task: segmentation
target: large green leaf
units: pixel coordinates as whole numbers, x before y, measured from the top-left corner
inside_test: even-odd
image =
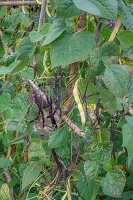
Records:
[[[52,167],[55,165],[49,160],[48,159],[45,152],[43,147],[42,145],[42,141],[38,143],[36,142],[32,142],[29,148],[28,153],[28,157],[29,161],[36,161],[41,164],[45,164],[44,163],[48,166]]]
[[[123,147],[124,145],[127,149],[128,153],[128,167],[130,166],[133,156],[133,117],[126,117],[127,121],[128,122],[124,125],[123,130]]]
[[[12,53],[12,54],[7,56],[3,59],[4,65],[8,66],[9,65],[14,62],[17,56],[18,56],[18,52],[16,52]]]
[[[96,198],[99,187],[99,185],[94,181],[93,180],[89,182],[85,176],[83,175],[79,177],[78,184],[78,189],[81,196],[86,200],[95,200]]]
[[[84,12],[80,10],[75,6],[75,5],[72,0],[58,0],[57,11],[57,17],[68,18],[80,15]]]
[[[24,26],[29,26],[30,25],[30,21],[28,17],[29,16],[27,16],[23,13],[21,11],[20,16],[20,18]]]
[[[52,148],[60,147],[61,146],[67,142],[69,137],[69,130],[67,126],[59,128],[57,131],[52,132],[52,134],[51,134],[48,142],[48,146]]]
[[[128,77],[128,73],[126,69],[120,65],[114,65],[116,64],[112,65],[111,65],[107,68],[106,69],[104,73],[104,81],[107,87],[110,91],[116,95],[121,96],[119,97],[123,97],[126,93],[126,90]]]
[[[85,31],[87,32],[83,32],[76,34],[69,33],[67,32],[63,33],[61,37],[51,44],[50,52],[51,56],[52,67],[56,67],[62,65],[70,64],[74,62],[83,60],[87,58],[89,54],[89,53],[93,48],[95,44],[94,37],[94,35],[90,32]],[[55,50],[56,48],[56,52]]]
[[[9,107],[9,104],[11,100],[11,97],[9,93],[3,93],[0,97],[0,112],[4,111],[5,110]]]
[[[112,144],[111,142],[102,142],[104,143],[99,143],[94,146],[90,151],[90,156],[92,160],[98,163],[103,164],[109,162],[111,158]]]
[[[78,8],[91,14],[95,15],[109,19],[116,20],[117,18],[117,0],[111,0],[113,1],[107,0],[73,0],[73,1],[77,8]]]
[[[98,174],[99,170],[99,166],[96,162],[88,160],[88,161],[85,162],[84,166],[84,170],[86,174],[87,178],[89,178],[91,180],[96,178]]]
[[[2,36],[1,39],[4,45],[6,44],[6,45],[10,42],[12,37],[12,33],[8,31],[7,32],[5,31]]]
[[[91,81],[87,81],[85,78],[84,80],[80,81],[78,85],[78,87],[83,97],[85,93],[86,95],[86,97],[90,95],[92,95],[94,94],[94,98],[91,98],[91,97],[86,99],[86,102],[89,104],[95,104],[97,103],[99,98],[99,94],[97,93],[98,91],[96,87]],[[86,89],[87,86],[87,91]]]
[[[6,158],[0,158],[0,168],[8,168],[12,163],[12,161]]]
[[[4,7],[1,7],[0,12],[0,18],[2,19],[7,13],[6,7],[2,6]]]
[[[102,179],[101,182],[102,189],[104,194],[109,196],[116,197],[121,197],[121,195],[123,191],[125,184],[125,179],[126,181],[125,177],[124,173],[123,173],[120,171],[116,169],[114,170],[113,170],[107,173],[105,178]]]
[[[18,60],[22,60],[26,58],[28,58],[32,55],[33,55],[35,48],[34,42],[33,44],[30,39],[26,37],[24,38],[23,38],[21,42],[19,47],[19,51]]]
[[[43,43],[42,46],[45,45],[46,45],[52,42],[56,39],[65,31],[66,27],[65,21],[61,19],[56,19],[53,23],[48,34],[47,34],[46,38]]]
[[[28,157],[29,161],[41,161],[44,157],[45,159],[46,155],[41,142],[40,144],[39,142],[39,144],[35,142],[32,142],[29,148],[28,153]]]
[[[110,93],[110,91],[101,86],[98,88],[98,90],[100,94],[99,95],[101,98],[102,105],[105,107],[103,108],[107,107],[106,110],[108,112],[111,114],[113,114],[117,112],[117,106],[116,99],[113,100],[113,98],[114,98],[112,93]]]
[[[20,9],[12,9],[12,13],[11,18],[12,22],[12,26],[16,27],[16,25],[17,25],[21,22],[20,13],[21,13]]]
[[[121,199],[128,200],[133,199],[133,191],[125,191],[127,192],[123,192],[121,196],[123,198]]]
[[[125,12],[122,17],[122,22],[125,27],[130,28],[130,30],[133,30],[133,7],[127,6],[126,5]]]
[[[29,107],[29,103],[26,98],[26,94],[22,93],[19,93],[11,103],[10,105],[13,111],[14,115],[14,119],[19,120],[23,119],[25,116],[27,112]]]
[[[44,23],[42,26],[41,31],[43,36],[46,36],[50,30],[52,24],[50,23]]]
[[[31,31],[29,35],[31,42],[34,42],[32,43],[37,42],[39,41],[43,38],[42,34],[36,31],[32,31],[32,33]]]
[[[26,70],[21,72],[21,76],[25,79],[33,80],[34,78],[34,69],[33,68],[30,68],[26,69]]]
[[[133,32],[129,31],[123,31],[119,33],[118,36],[123,43],[126,47],[133,46]]]
[[[102,61],[106,64],[108,65],[113,64],[118,62],[120,57],[120,49],[119,47],[115,42],[111,41],[110,42],[104,43],[103,47],[102,45],[101,53]]]
[[[1,200],[11,200],[11,197],[8,185],[6,184],[7,183],[3,184],[0,190],[0,196]]]
[[[105,67],[102,60],[101,53],[99,50],[100,49],[94,49],[90,54],[90,63],[88,62],[89,65],[91,62],[91,65],[88,69],[86,77],[88,80],[95,78],[97,76],[98,76],[104,71]]]
[[[55,150],[57,154],[58,155],[63,158],[69,158],[70,154],[70,150],[68,146],[64,145],[61,147],[55,148]]]
[[[23,190],[34,181],[35,181],[35,180],[39,175],[42,168],[42,165],[38,163],[32,163],[34,164],[30,164],[26,169],[24,172],[24,174],[22,184],[22,190]]]
[[[6,74],[10,74],[10,73],[12,70],[12,68],[3,66],[0,66],[0,75]]]
[[[14,73],[18,73],[19,72],[28,65],[29,61],[29,58],[27,58],[23,60],[17,60],[13,62],[10,66],[13,66],[11,73],[12,76]]]

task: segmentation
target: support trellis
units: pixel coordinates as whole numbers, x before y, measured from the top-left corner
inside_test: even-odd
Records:
[[[0,1],[0,6],[25,6],[23,5],[28,6],[38,5],[39,4],[35,1],[6,1],[8,2],[3,1],[1,3]]]

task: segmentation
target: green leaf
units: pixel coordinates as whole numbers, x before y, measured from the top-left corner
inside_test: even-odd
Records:
[[[94,181],[92,181],[88,182],[87,178],[83,175],[79,177],[78,184],[78,189],[81,196],[86,200],[95,200],[97,195],[97,193],[99,189],[99,185]]]
[[[51,26],[51,23],[44,23],[42,26],[41,31],[42,29],[42,35],[45,36],[47,35],[50,30]]]
[[[98,163],[103,164],[109,162],[111,158],[112,144],[111,142],[102,142],[104,143],[99,143],[94,146],[90,151],[90,156],[92,160]]]
[[[2,6],[4,7],[1,7],[0,12],[0,17],[1,19],[6,15],[7,11],[6,7]]]
[[[121,195],[123,191],[125,184],[125,179],[126,181],[124,173],[121,173],[123,172],[116,169],[114,170],[113,170],[107,173],[105,178],[102,179],[101,182],[102,189],[104,194],[112,197],[121,197]]]
[[[9,108],[3,112],[3,116],[4,120],[8,119],[12,119],[13,117],[13,111]]]
[[[34,79],[34,69],[33,68],[29,68],[26,70],[21,72],[21,76],[25,79],[32,80]]]
[[[18,55],[18,54],[19,53],[16,52],[12,53],[12,54],[5,57],[3,61],[4,61],[4,64],[8,66],[9,65],[14,62],[16,58]]]
[[[84,11],[79,10],[75,5],[72,0],[58,0],[57,9],[57,17],[66,18],[70,18],[72,17],[81,15],[83,12]]]
[[[29,61],[29,58],[27,58],[25,59],[21,61],[22,60],[17,60],[13,63],[11,65],[13,64],[13,69],[12,67],[11,75],[15,74],[13,73],[18,73],[19,72],[28,65]]]
[[[32,31],[32,33],[31,31],[29,35],[31,42],[33,42],[34,43],[39,41],[44,37],[41,35],[42,34],[36,31]]]
[[[58,19],[54,20],[54,21],[51,27],[49,32],[46,37],[46,38],[43,43],[42,46],[49,44],[55,40],[65,31],[66,27],[65,21],[61,19]]]
[[[18,122],[18,120],[22,120],[25,116],[27,112],[29,107],[29,103],[26,98],[27,95],[23,93],[18,93],[20,94],[16,95],[15,99],[12,101],[10,105],[13,111],[14,115],[14,120],[15,118]]]
[[[68,146],[64,145],[64,146],[57,148],[55,150],[57,154],[58,155],[62,158],[69,158],[70,154],[70,148],[69,150]]]
[[[130,166],[133,156],[133,136],[132,132],[133,128],[133,122],[132,124],[133,118],[133,117],[128,117],[127,119],[127,123],[124,125],[123,130],[123,142],[122,146],[125,146],[128,152],[128,167]]]
[[[9,93],[3,93],[0,97],[0,112],[2,112],[8,108],[9,106],[10,100],[11,102],[11,97]]]
[[[87,177],[88,178],[91,180],[96,178],[98,174],[99,170],[99,166],[96,162],[88,160],[88,161],[85,162],[84,166],[84,170]]]
[[[73,0],[73,1],[77,8],[81,9],[82,10],[91,14],[95,15],[109,19],[116,20],[117,18],[117,0],[111,0],[113,1],[107,0]]]
[[[126,93],[126,89],[127,83],[128,77],[129,79],[128,73],[126,69],[120,65],[111,65],[107,68],[106,69],[104,73],[104,81],[107,87],[110,91],[116,95],[121,96],[119,97],[123,97]]]
[[[21,21],[20,17],[20,13],[21,13],[20,9],[12,9],[12,13],[11,17],[12,21],[12,26],[16,27]]]
[[[12,68],[3,66],[0,66],[0,75],[6,74],[10,74],[10,73],[12,70]]]
[[[95,44],[94,37],[94,35],[90,32],[86,32],[88,31],[84,32],[83,32],[75,34],[69,33],[67,32],[63,33],[61,37],[51,44],[50,52],[51,56],[52,67],[57,67],[57,66],[70,64],[74,62],[83,60],[87,58],[89,54],[89,53],[93,48]],[[56,52],[55,50],[56,48]]]
[[[103,164],[103,168],[107,171],[110,171],[112,168],[112,164],[111,166],[110,162],[105,163]]]
[[[63,145],[67,142],[68,142],[69,134],[69,130],[67,126],[59,128],[57,131],[52,132],[52,133],[49,138],[48,145],[49,147],[54,148],[59,147]]]
[[[131,200],[133,197],[133,191],[125,191],[127,192],[123,192],[121,196],[123,198],[121,199],[127,200]]]
[[[127,47],[133,46],[133,32],[129,31],[123,31],[119,33],[118,36],[124,45]]]
[[[117,112],[117,106],[116,99],[113,100],[114,97],[113,96],[110,92],[110,91],[101,86],[98,88],[99,93],[100,92],[99,96],[101,97],[101,101],[104,108],[105,107],[108,105],[107,109],[105,110],[111,114],[113,114]]]
[[[19,47],[19,51],[18,60],[22,60],[26,58],[28,58],[32,55],[33,55],[35,48],[34,42],[33,44],[30,39],[25,37],[26,38],[23,38],[21,42]]]
[[[38,163],[32,163],[34,164],[30,164],[26,169],[24,172],[24,174],[22,184],[22,190],[23,190],[34,181],[35,181],[35,180],[39,175],[42,168],[42,165]]]
[[[7,32],[5,31],[1,38],[2,41],[4,45],[6,45],[11,41],[12,33],[11,32]]]
[[[44,163],[48,166],[49,166],[53,167],[54,165],[54,164],[50,162],[46,156],[46,154],[43,148],[42,143],[43,142],[38,143],[34,142],[32,142],[29,148],[28,155],[29,162],[30,161],[36,161],[41,164],[45,164]]]
[[[129,30],[133,30],[133,8],[129,6],[126,6],[125,11],[125,12],[122,16],[122,22],[125,27],[129,28]]]
[[[91,66],[88,68],[86,78],[87,79],[89,80],[95,78],[97,76],[102,75],[100,74],[104,71],[105,67],[102,60],[101,54],[99,50],[100,49],[95,49],[91,52],[90,53],[90,63],[88,62],[89,65],[91,62]]]
[[[80,81],[78,85],[78,87],[83,97],[85,93],[86,90],[86,97],[90,95],[92,95],[92,97],[93,97],[93,93],[94,94],[94,98],[93,98],[89,97],[91,98],[86,99],[86,102],[89,104],[97,104],[99,98],[99,94],[97,94],[98,91],[96,87],[93,83],[88,80],[88,82],[85,78],[84,80]],[[87,91],[86,89],[87,86]]]
[[[0,196],[1,200],[11,200],[11,197],[8,185],[6,183],[2,185],[0,192]]]
[[[12,161],[6,158],[0,158],[0,168],[7,168],[11,166],[12,162]]]
[[[101,51],[102,61],[107,65],[113,64],[118,62],[120,57],[120,51],[119,47],[116,43],[111,41],[111,42],[104,43],[104,45],[102,47]]]
[[[20,16],[20,18],[24,26],[29,26],[30,25],[30,21],[28,17],[23,13],[21,11]]]

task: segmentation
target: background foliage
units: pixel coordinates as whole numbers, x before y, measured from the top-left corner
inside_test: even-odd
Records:
[[[30,6],[0,6],[0,200],[21,199],[19,200],[41,199],[72,200],[127,199],[133,199],[133,113],[132,109],[133,97],[133,86],[132,81],[133,73],[132,69],[133,63],[133,3],[129,0],[51,0],[47,1],[36,1],[36,5]],[[39,29],[42,13],[43,12],[45,16],[41,26]],[[44,9],[41,8],[45,5]]]

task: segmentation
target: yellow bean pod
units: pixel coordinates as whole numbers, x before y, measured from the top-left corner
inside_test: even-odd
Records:
[[[67,192],[68,200],[72,200],[71,196],[70,187],[70,178],[69,176],[67,183]]]
[[[75,83],[74,90],[73,88],[73,93],[75,100],[75,101],[77,104],[81,119],[82,125],[86,124],[85,123],[85,115],[83,107],[80,101],[80,99],[78,93],[78,84],[79,78]]]
[[[26,13],[23,5],[22,7],[22,11],[25,15]]]
[[[46,12],[49,18],[50,16],[51,18],[51,15],[48,9],[48,3],[46,6]]]
[[[38,0],[35,1],[39,4],[37,5],[43,5],[41,4],[43,3]]]
[[[110,36],[110,37],[108,41],[113,41],[122,23],[122,16],[118,19],[117,24],[118,22],[118,26],[116,26]]]
[[[46,65],[47,53],[47,51],[45,51],[43,59],[43,63],[44,69],[46,73],[49,73],[48,69]]]

